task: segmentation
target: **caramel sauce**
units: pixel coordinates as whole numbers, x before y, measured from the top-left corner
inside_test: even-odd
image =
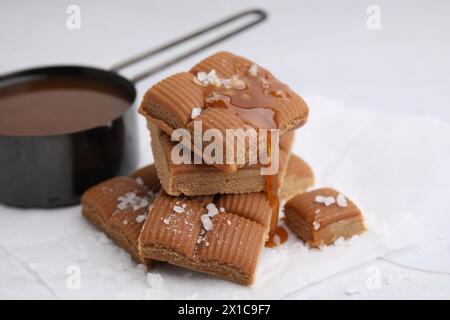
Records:
[[[27,136],[39,136],[64,134],[76,132],[108,124],[126,111],[132,103],[121,92],[110,85],[82,76],[57,76],[48,78],[40,78],[22,83],[8,85],[0,88],[0,135]]]
[[[208,107],[218,107],[227,108],[241,117],[248,124],[259,129],[274,129],[278,128],[277,115],[276,111],[279,99],[285,99],[289,98],[289,87],[275,78],[265,69],[259,67],[257,76],[253,76],[249,74],[249,65],[245,64],[235,68],[237,77],[245,82],[245,88],[240,89],[232,88],[210,86],[204,88],[205,92],[206,102]]]
[[[265,246],[269,248],[273,248],[278,246],[281,245],[286,242],[288,238],[288,234],[286,230],[282,226],[278,226],[275,233],[272,235],[270,235],[269,239],[266,243]]]
[[[275,78],[266,70],[262,68],[258,68],[257,73],[252,75],[249,70],[251,66],[246,64],[235,67],[239,80],[245,81],[245,86],[238,88],[228,88],[224,86],[210,86],[204,87],[206,107],[215,107],[226,108],[239,116],[249,125],[257,129],[276,129],[278,128],[277,115],[277,106],[280,99],[289,99],[289,88],[284,84]],[[270,237],[265,246],[274,247],[285,242],[288,236],[286,230],[278,225],[279,200],[278,193],[278,174],[265,176],[265,191],[270,205],[272,209],[272,215],[270,227]],[[267,137],[267,152],[269,159],[272,153],[271,146],[271,131],[269,130]],[[279,239],[278,244],[275,238]]]

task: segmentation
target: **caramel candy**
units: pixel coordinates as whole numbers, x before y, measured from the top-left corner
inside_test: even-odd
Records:
[[[270,72],[246,59],[227,52],[219,52],[205,59],[195,66],[188,72],[178,73],[159,82],[150,88],[144,95],[139,111],[149,121],[170,135],[173,130],[181,128],[188,129],[192,134],[195,121],[201,121],[204,130],[211,128],[218,129],[222,134],[222,142],[225,146],[226,129],[279,129],[280,137],[287,131],[300,127],[306,122],[309,110],[305,102],[286,85],[275,78]],[[233,172],[244,165],[235,163],[229,164],[213,164],[222,171]],[[188,147],[201,157],[206,155],[188,143]],[[257,149],[246,147],[246,160]],[[224,147],[224,158],[225,160],[228,148]]]
[[[138,238],[147,215],[149,205],[154,201],[154,192],[158,192],[159,188],[156,184],[152,190],[137,182],[136,179],[128,177],[117,177],[99,184],[87,190],[83,195],[81,199],[82,207],[82,214],[91,222],[111,238],[115,243],[126,251],[138,262],[150,266],[150,260],[140,257],[138,253]]]
[[[221,200],[219,196],[214,202],[212,197],[173,197],[162,192],[155,200],[149,211],[149,215],[139,238],[139,254],[146,259],[164,261],[175,265],[221,277],[245,285],[249,285],[253,283],[256,270],[263,246],[267,239],[271,212],[267,209],[267,201],[263,194],[255,196],[254,201],[246,205],[238,200],[234,201],[230,198]],[[262,211],[256,210],[264,207]]]
[[[346,239],[362,233],[366,230],[361,212],[354,203],[336,190],[328,188],[323,188],[297,195],[286,203],[285,208],[285,217],[286,225],[299,237],[306,242],[312,247],[318,247],[332,244],[340,237]]]
[[[154,125],[150,124],[149,126],[151,133],[151,143],[158,176],[165,191],[169,194],[175,196],[183,194],[187,196],[221,194],[227,194],[255,192],[263,191],[265,187],[265,176],[261,175],[260,170],[260,165],[248,165],[243,167],[232,173],[222,171],[214,166],[205,164],[175,164],[172,160],[171,154],[175,143],[171,141],[170,136],[160,130]],[[294,136],[291,132],[284,135],[280,141],[278,184],[282,186],[287,167],[287,163],[290,157],[290,151]]]
[[[289,159],[283,184],[279,194],[280,199],[286,201],[290,199],[299,193],[305,192],[309,188],[314,184],[314,175],[309,165],[303,160],[299,157],[295,155],[291,155]]]

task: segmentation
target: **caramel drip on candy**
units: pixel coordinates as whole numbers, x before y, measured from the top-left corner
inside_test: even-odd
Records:
[[[231,84],[215,86],[210,84],[204,87],[206,107],[217,107],[226,108],[240,116],[248,124],[259,129],[274,129],[278,128],[277,114],[276,112],[279,99],[289,99],[289,88],[271,75],[268,71],[262,68],[258,68],[252,76],[249,71],[253,66],[244,65],[236,68],[236,75],[230,79],[225,79]],[[238,84],[233,87],[233,83]]]
[[[267,150],[269,159],[272,153],[271,146],[271,133],[270,129],[278,129],[277,115],[276,110],[280,99],[289,99],[289,88],[271,75],[268,71],[255,65],[242,64],[236,67],[236,75],[229,79],[214,79],[215,84],[203,86],[205,95],[205,103],[207,107],[214,107],[225,108],[238,115],[249,125],[257,129],[268,129],[267,142]],[[279,199],[278,194],[278,174],[265,176],[265,191],[272,210],[272,215],[269,240],[266,245],[270,247],[274,247],[281,244],[287,240],[287,232],[283,228],[278,226]]]
[[[278,192],[279,194],[278,178],[278,174],[273,175],[269,175],[265,176],[265,189],[268,201],[272,209],[272,215],[271,222],[270,226],[269,239],[266,244],[267,247],[275,247],[287,241],[288,236],[285,229],[278,225],[279,201]],[[269,159],[272,155],[271,144],[271,131],[269,131],[267,136],[268,138],[267,148]]]

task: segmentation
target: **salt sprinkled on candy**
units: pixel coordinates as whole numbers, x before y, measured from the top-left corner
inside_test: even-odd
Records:
[[[173,211],[175,211],[177,213],[183,213],[184,211],[184,207],[182,206],[175,206],[177,205],[173,206]]]
[[[205,214],[201,216],[201,221],[205,230],[207,231],[211,231],[213,229],[213,225],[211,221],[209,216],[206,214]]]
[[[135,220],[136,220],[137,223],[141,223],[146,219],[146,215],[144,214],[140,215],[138,215]]]
[[[197,78],[198,80],[203,82],[203,81],[207,80],[207,76],[206,72],[198,72],[197,74]]]
[[[123,226],[124,225],[127,225],[128,224],[128,220],[126,219],[122,221]]]
[[[325,197],[321,195],[317,195],[315,198],[315,202],[320,203],[324,203],[325,199]]]
[[[256,64],[252,64],[252,65],[249,69],[249,74],[255,77],[257,76],[258,72],[258,66]]]
[[[338,206],[343,207],[347,207],[347,201],[344,195],[340,194],[336,197],[336,199]]]
[[[318,230],[320,227],[320,223],[316,221],[314,221],[313,224],[314,230]]]
[[[326,205],[324,206],[328,206],[336,202],[336,201],[333,196],[327,197],[321,195],[317,195],[315,198],[315,202],[320,203],[322,203]]]
[[[198,107],[194,107],[191,112],[191,119],[194,119],[201,114],[202,109]]]
[[[206,78],[212,86],[220,87],[222,83],[221,82],[220,78],[217,76],[216,71],[217,70],[213,69],[207,74]]]
[[[171,224],[170,223],[170,219],[167,218],[163,220],[163,223],[167,225]]]
[[[149,203],[148,202],[147,198],[145,198],[137,196],[135,192],[129,192],[124,195],[117,198],[119,202],[117,205],[117,209],[122,210],[124,210],[129,207],[132,207],[133,211],[139,210],[139,209],[147,207]]]
[[[214,203],[210,203],[205,207],[209,210],[208,211],[207,215],[210,217],[212,217],[218,214],[219,211],[218,210],[215,204]]]
[[[328,206],[335,203],[336,202],[334,198],[335,197],[326,197],[324,202],[325,206]]]
[[[225,212],[225,208],[224,207],[220,207],[219,210],[221,212]]]

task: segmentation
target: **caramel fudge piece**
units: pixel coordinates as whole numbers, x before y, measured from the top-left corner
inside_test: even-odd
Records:
[[[204,130],[211,128],[219,129],[223,138],[221,142],[225,144],[225,129],[279,129],[280,137],[287,131],[300,127],[306,122],[309,110],[305,102],[286,85],[279,81],[267,70],[242,57],[226,52],[219,52],[201,61],[188,72],[178,73],[159,82],[150,88],[144,95],[139,111],[150,122],[170,135],[174,129],[184,128],[192,132],[196,121],[201,122]],[[229,172],[234,172],[243,164],[215,164],[219,169]],[[188,146],[201,157],[203,153],[189,143]],[[256,150],[247,148],[246,153],[246,159]],[[224,148],[224,159],[228,149]]]
[[[175,196],[183,194],[188,196],[203,195],[257,192],[263,191],[265,186],[265,176],[261,175],[260,170],[260,165],[251,165],[243,167],[232,173],[221,171],[215,166],[204,164],[175,164],[172,160],[171,154],[175,144],[170,140],[170,136],[160,130],[155,125],[149,125],[152,137],[151,143],[158,176],[165,191],[169,194]],[[279,164],[278,182],[281,187],[282,185],[290,155],[290,151],[293,140],[293,133],[287,133],[280,141]]]
[[[154,201],[139,238],[139,252],[141,256],[147,259],[163,261],[175,265],[221,277],[245,285],[253,284],[256,269],[267,235],[271,213],[267,210],[265,205],[258,204],[251,208],[245,206],[245,201],[234,201],[230,198],[222,200],[207,196],[199,197],[171,196],[163,192]],[[262,193],[253,200],[267,201]],[[258,212],[253,208],[264,208]],[[237,198],[241,195],[233,195]]]
[[[314,175],[309,165],[303,160],[299,157],[292,154],[289,159],[283,184],[279,194],[280,199],[286,201],[290,199],[299,193],[304,192],[314,184]]]
[[[158,185],[153,186],[153,189],[149,189],[138,180],[130,177],[117,177],[99,184],[87,190],[83,195],[81,199],[82,205],[82,214],[91,222],[111,238],[115,243],[126,251],[138,262],[150,266],[150,260],[141,258],[138,253],[138,238],[147,215],[149,205],[153,202],[155,193],[160,189]]]
[[[318,247],[333,244],[338,238],[342,237],[346,239],[356,235],[360,234],[366,230],[361,212],[352,201],[334,189],[327,188],[323,188],[297,195],[286,203],[285,208],[285,217],[286,225],[299,237],[306,242],[312,247]]]

